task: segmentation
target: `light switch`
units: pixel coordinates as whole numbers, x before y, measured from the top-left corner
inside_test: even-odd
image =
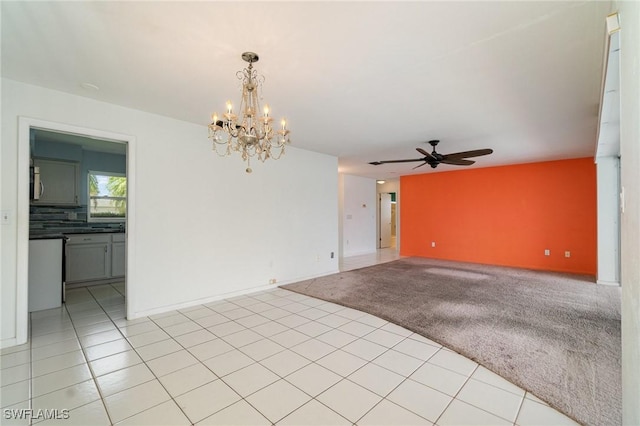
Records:
[[[2,225],[9,225],[11,222],[11,212],[8,210],[3,210],[1,214],[1,221]]]

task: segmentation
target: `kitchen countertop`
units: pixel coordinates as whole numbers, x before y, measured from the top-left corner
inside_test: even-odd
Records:
[[[74,234],[88,234],[111,233],[124,233],[125,229],[120,227],[116,228],[108,227],[74,227],[70,228],[62,228],[40,229],[31,229],[29,233],[29,240],[38,239],[49,239],[64,238],[64,236]]]
[[[61,233],[50,233],[44,234],[37,234],[36,235],[30,234],[29,237],[30,240],[35,240],[54,239],[60,239],[65,237],[65,235]]]

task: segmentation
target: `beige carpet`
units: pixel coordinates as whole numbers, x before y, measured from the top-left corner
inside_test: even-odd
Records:
[[[283,288],[371,313],[427,337],[466,356],[530,392],[579,422],[588,425],[621,425],[621,363],[620,288],[595,285],[592,277],[415,258],[407,258],[387,263],[287,285]]]

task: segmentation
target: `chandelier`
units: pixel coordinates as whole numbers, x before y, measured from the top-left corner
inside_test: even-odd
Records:
[[[216,113],[212,114],[212,121],[208,128],[209,137],[213,143],[213,150],[221,157],[230,156],[233,151],[240,152],[243,160],[247,162],[246,172],[251,174],[250,160],[255,157],[262,162],[270,158],[277,160],[284,154],[286,144],[290,142],[285,119],[281,120],[280,124],[281,128],[277,130],[272,127],[273,119],[270,115],[269,106],[265,104],[264,109],[260,109],[261,92],[264,76],[258,74],[253,68],[253,63],[259,60],[258,54],[251,52],[246,52],[241,55],[243,60],[249,63],[248,67],[236,73],[238,79],[242,81],[242,94],[239,109],[241,117],[234,114],[231,101],[226,102],[226,111],[220,119]],[[261,110],[263,115],[257,116]]]

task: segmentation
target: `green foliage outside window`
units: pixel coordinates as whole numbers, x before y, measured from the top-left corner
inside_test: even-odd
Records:
[[[127,177],[116,173],[98,172],[90,171],[88,175],[88,190],[89,194],[88,217],[88,221],[124,221],[126,217],[127,195]]]

